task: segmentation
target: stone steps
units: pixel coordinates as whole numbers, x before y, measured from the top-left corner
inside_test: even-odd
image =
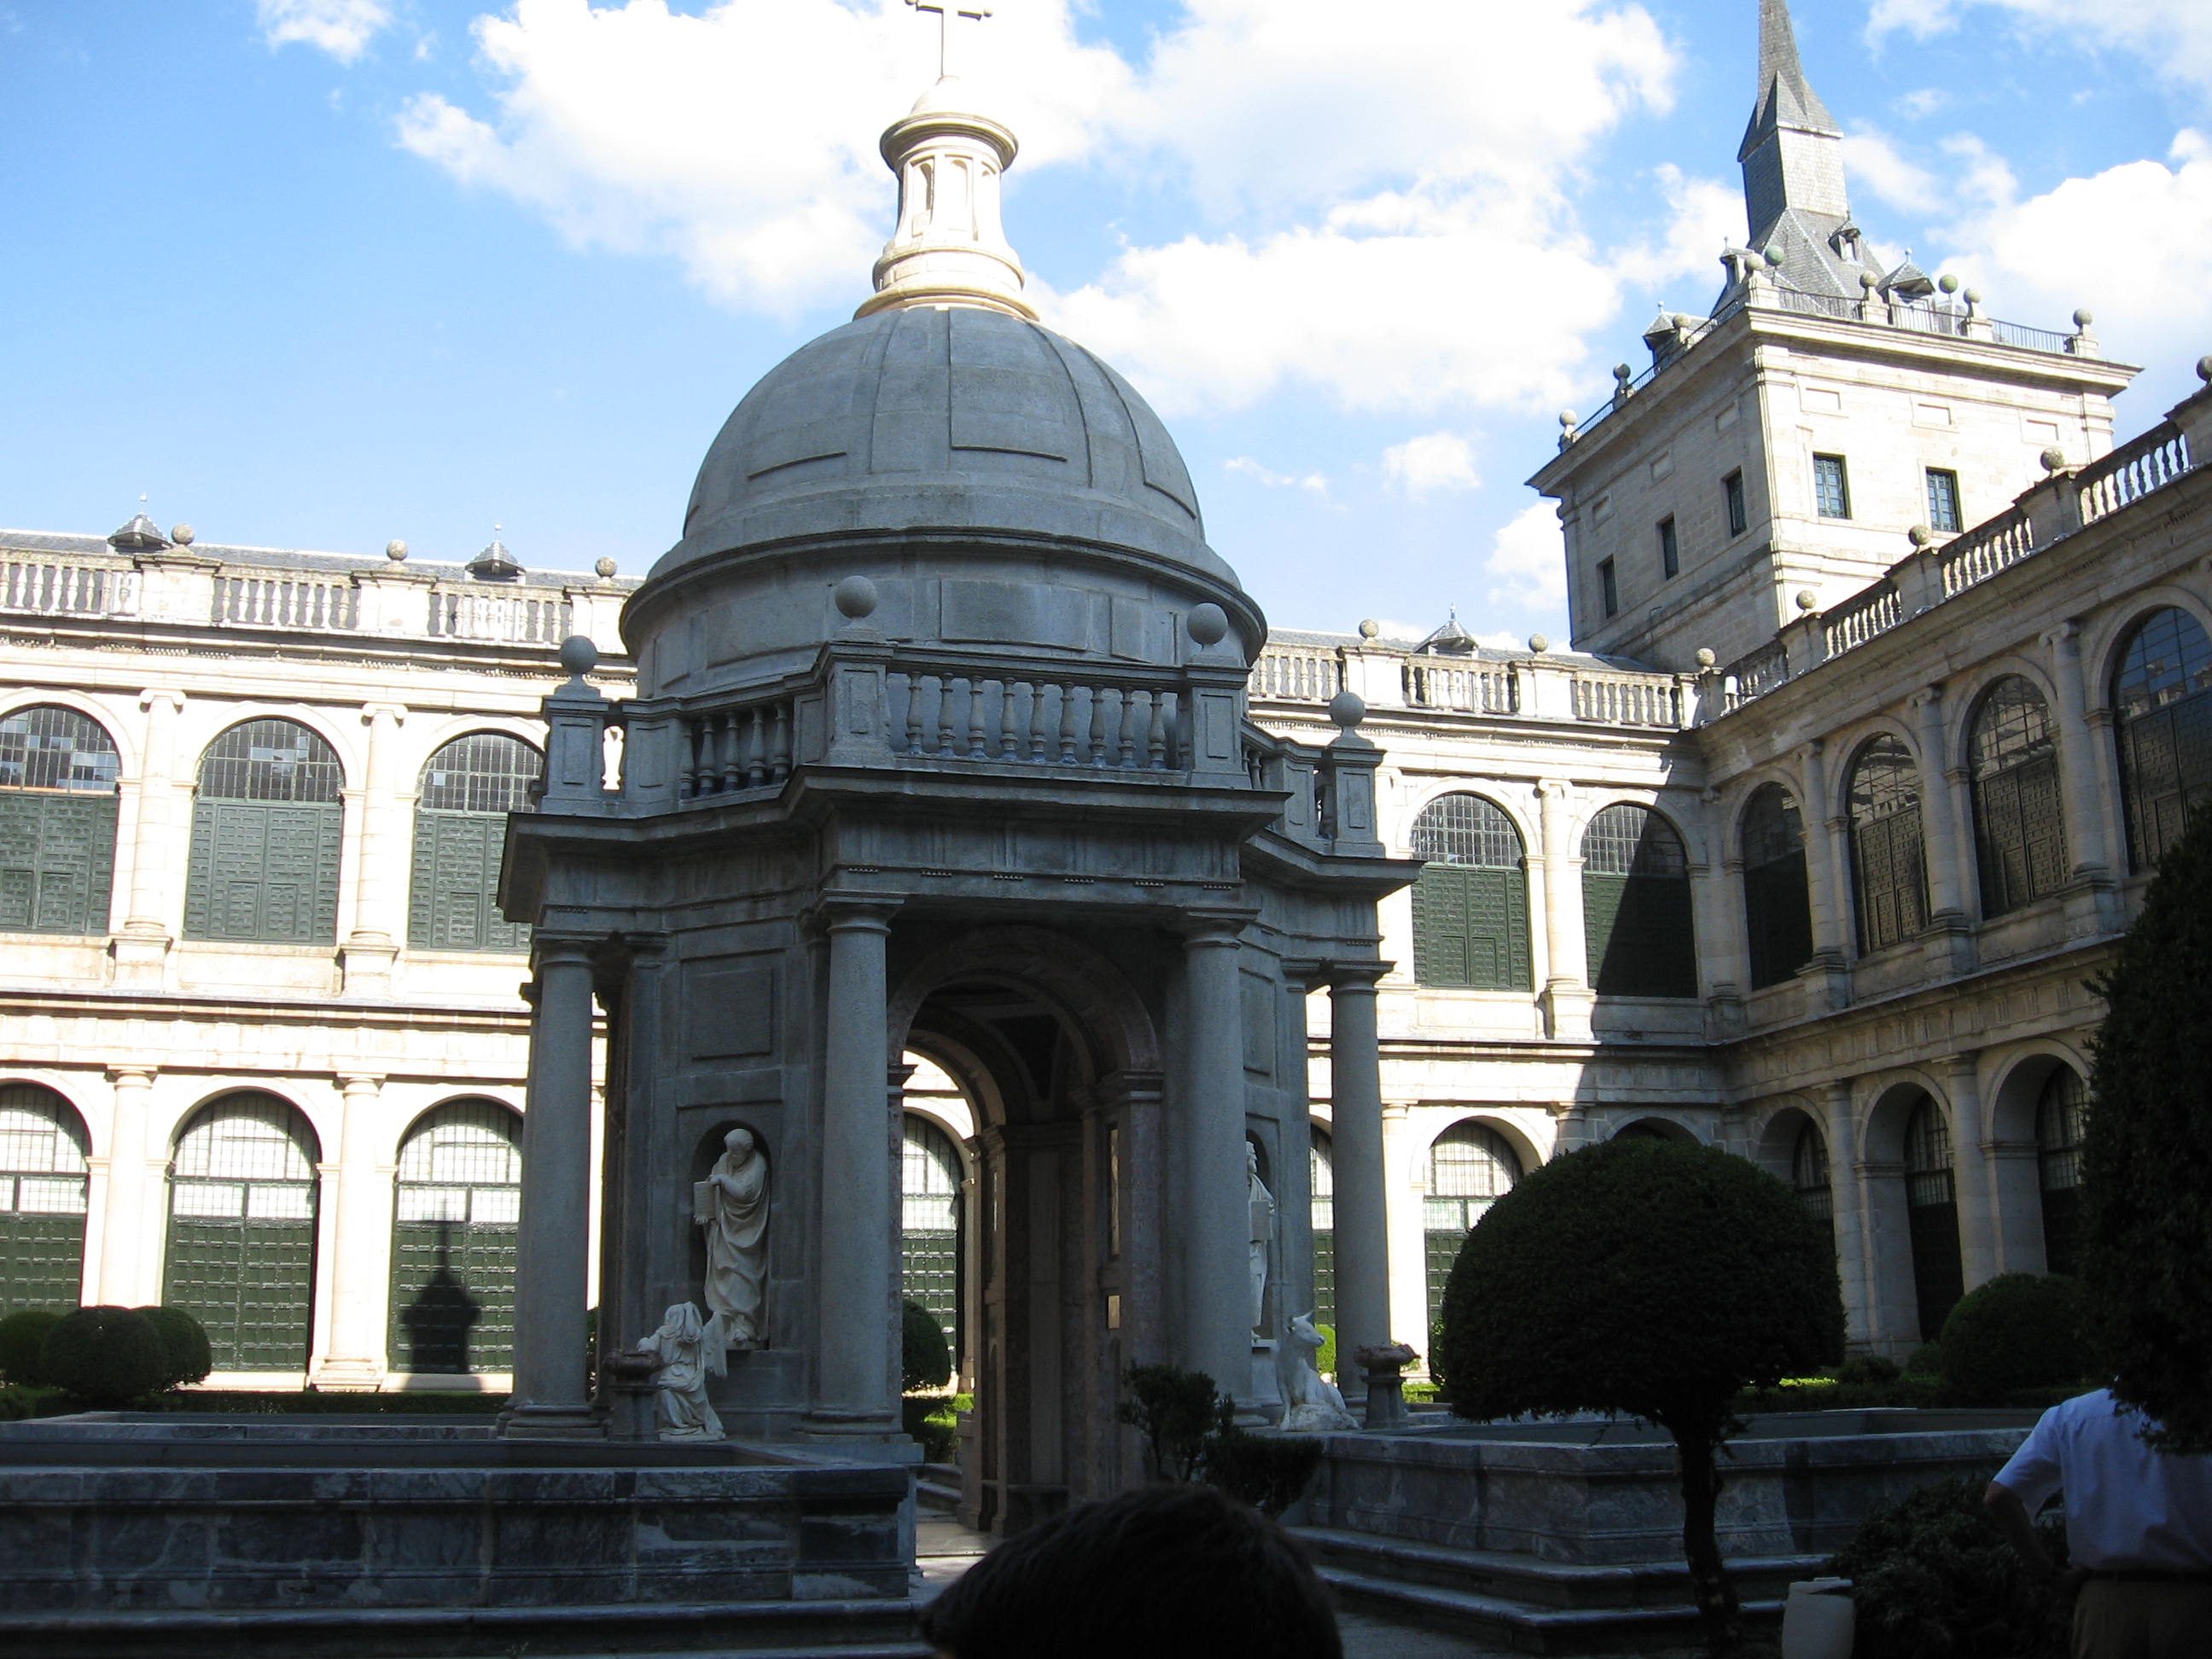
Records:
[[[921,1509],[950,1513],[957,1508],[961,1496],[961,1477],[957,1466],[944,1464],[925,1464],[917,1471],[916,1498]]]

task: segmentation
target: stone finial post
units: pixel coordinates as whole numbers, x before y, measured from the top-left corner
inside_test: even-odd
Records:
[[[2048,476],[2016,497],[2016,503],[2029,526],[2031,546],[2039,550],[2062,537],[2082,527],[2078,469],[2068,464],[2063,452],[2055,447],[2044,450],[2039,459]]]
[[[2167,411],[2166,418],[2181,432],[2191,463],[2199,465],[2212,460],[2212,355],[2199,359],[2195,369],[2203,385],[2197,392]]]
[[[548,727],[547,759],[536,809],[544,813],[591,814],[605,811],[605,733],[611,719],[619,718],[617,708],[583,678],[599,662],[598,647],[583,635],[572,635],[562,642],[558,657],[571,678],[543,702],[542,713]]]
[[[1382,750],[1358,732],[1358,726],[1365,715],[1365,705],[1355,694],[1340,691],[1328,707],[1330,718],[1340,728],[1339,735],[1328,747],[1321,776],[1328,831],[1339,853],[1377,857],[1385,855],[1376,821],[1375,775],[1383,758]]]

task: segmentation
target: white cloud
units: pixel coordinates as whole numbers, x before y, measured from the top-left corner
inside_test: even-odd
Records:
[[[1922,119],[1948,106],[1952,100],[1952,95],[1948,90],[1936,88],[1922,88],[1905,93],[1894,100],[1894,106],[1910,119]]]
[[[1889,205],[1908,213],[1928,216],[1942,210],[1948,200],[1944,186],[1927,167],[1905,155],[1885,134],[1869,130],[1849,133],[1844,142],[1845,173],[1854,186],[1866,190]]]
[[[2051,36],[2069,52],[2113,47],[2140,55],[2161,76],[2212,91],[2212,9],[2201,0],[2127,0],[2117,6],[2107,0],[1875,0],[1868,26],[1868,39],[1877,45],[1890,33],[1903,33],[1920,40],[1961,26],[1970,10],[2004,13],[2023,33]]]
[[[1225,471],[1252,478],[1264,488],[1297,488],[1324,495],[1329,488],[1328,477],[1318,471],[1300,475],[1279,473],[1270,469],[1251,456],[1237,456],[1225,460],[1223,465]]]
[[[392,21],[392,12],[383,0],[257,0],[257,16],[266,42],[272,49],[289,43],[302,43],[319,49],[349,64],[364,51],[371,40]]]
[[[1553,502],[1540,500],[1525,509],[1496,532],[1492,550],[1484,562],[1484,573],[1492,580],[1487,596],[1489,602],[1529,609],[1560,610],[1566,604],[1565,544]]]
[[[1387,483],[1417,500],[1439,491],[1465,491],[1481,488],[1481,480],[1475,465],[1474,447],[1466,438],[1446,430],[1419,435],[1385,449],[1382,458],[1382,472]]]

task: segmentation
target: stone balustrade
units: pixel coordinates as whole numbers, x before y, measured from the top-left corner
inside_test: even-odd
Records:
[[[778,696],[721,709],[691,714],[684,721],[677,790],[681,799],[694,799],[781,783],[790,774],[793,762],[794,726],[793,698]]]
[[[1826,649],[1831,656],[1847,651],[1896,625],[1905,616],[1901,598],[1894,583],[1887,576],[1823,615]]]
[[[11,555],[0,563],[0,611],[59,616],[133,616],[138,613],[140,579],[135,568],[121,561],[100,564],[47,559],[33,555]]]
[[[1575,719],[1596,723],[1678,728],[1685,725],[1683,689],[1679,677],[1626,672],[1590,672],[1577,670],[1570,678]]]
[[[1944,544],[1938,553],[1943,597],[1947,599],[1977,585],[2027,556],[2034,550],[2031,527],[2027,514],[2017,506]]]
[[[566,599],[463,591],[441,586],[431,590],[428,601],[428,634],[439,637],[556,646],[573,631],[574,605]]]
[[[1471,665],[1408,660],[1403,669],[1404,699],[1408,707],[1497,714],[1518,714],[1520,706],[1518,681],[1510,665]]]
[[[351,630],[356,627],[358,612],[358,592],[349,582],[279,577],[216,575],[215,579],[211,619],[215,623],[317,631]]]
[[[1075,679],[893,671],[886,678],[889,747],[898,756],[1158,772],[1185,769],[1187,740],[1180,731],[1183,697],[1172,687]]]

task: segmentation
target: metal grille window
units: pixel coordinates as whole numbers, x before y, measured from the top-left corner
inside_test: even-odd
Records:
[[[1833,1200],[1829,1159],[1825,1138],[1818,1126],[1808,1121],[1801,1127],[1795,1143],[1792,1159],[1792,1185],[1806,1211],[1832,1232]]]
[[[54,1091],[34,1085],[15,1084],[0,1087],[0,1316],[31,1307],[64,1310],[77,1306],[82,1293],[88,1143],[75,1109]]]
[[[1729,534],[1732,537],[1745,533],[1748,525],[1747,506],[1742,472],[1737,471],[1730,474],[1723,481],[1725,514]]]
[[[98,723],[70,708],[39,704],[0,718],[0,930],[68,934],[105,933],[108,929],[118,815],[117,785],[121,763],[113,739]]]
[[[1410,836],[1412,852],[1425,862],[1412,894],[1416,978],[1425,985],[1491,990],[1525,990],[1532,988],[1527,886],[1520,836],[1502,808],[1477,795],[1453,793],[1431,802],[1417,816]]]
[[[231,728],[219,737],[203,758],[194,812],[185,925],[187,939],[301,944],[334,943],[343,816],[342,771],[334,752],[318,734],[290,720],[258,719]]]
[[[428,950],[523,951],[529,948],[529,927],[507,921],[495,900],[507,813],[528,809],[530,790],[543,772],[543,755],[532,746],[505,733],[477,732],[447,743],[433,755],[422,775],[416,816],[409,936],[411,947]]]
[[[520,1121],[513,1111],[494,1100],[466,1100],[440,1106],[416,1121],[403,1141],[398,1164],[388,1333],[388,1359],[393,1369],[422,1374],[459,1375],[508,1370],[513,1359],[514,1274],[520,1191]]]
[[[1815,504],[1819,517],[1847,520],[1851,517],[1845,459],[1842,456],[1817,454],[1813,457]]]
[[[1586,944],[1593,988],[1599,994],[1643,997],[1691,997],[1698,993],[1690,883],[1684,843],[1668,822],[1643,806],[1623,803],[1602,808],[1585,831],[1582,850]]]
[[[1679,574],[1679,544],[1675,519],[1671,515],[1660,521],[1657,529],[1663,578],[1672,579]]]
[[[2036,1125],[2042,1217],[2047,1273],[2072,1274],[2078,1267],[2078,1200],[2083,1114],[2087,1092],[2081,1078],[2070,1066],[2062,1064],[2055,1067],[2041,1090],[2037,1104]]]
[[[176,1144],[170,1172],[170,1218],[163,1300],[193,1313],[207,1329],[217,1370],[298,1370],[307,1364],[313,1279],[318,1148],[313,1133],[299,1110],[275,1095],[242,1091],[208,1105],[191,1120]]]
[[[1610,558],[1598,562],[1596,571],[1599,580],[1601,600],[1604,616],[1609,617],[1616,614],[1619,607],[1619,597],[1614,562]]]
[[[1452,1125],[1432,1144],[1428,1158],[1428,1192],[1424,1206],[1429,1319],[1432,1332],[1439,1322],[1445,1285],[1466,1236],[1490,1206],[1515,1185],[1522,1173],[1520,1161],[1510,1144],[1498,1132],[1472,1121]]]
[[[1310,1227],[1313,1249],[1313,1283],[1314,1319],[1316,1324],[1334,1328],[1335,1323],[1334,1237],[1333,1155],[1330,1136],[1318,1127],[1310,1127]]]
[[[1954,1162],[1948,1124],[1936,1103],[1923,1097],[1908,1118],[1905,1135],[1906,1205],[1921,1340],[1933,1341],[1963,1291]]]
[[[959,1353],[960,1210],[961,1160],[950,1136],[934,1123],[908,1113],[902,1121],[901,1178],[902,1206],[902,1295],[930,1310]]]
[[[1925,877],[1917,768],[1910,751],[1895,737],[1881,736],[1862,746],[1853,764],[1849,801],[1853,881],[1859,951],[1867,955],[1916,937],[1926,925]]]
[[[2115,675],[2112,700],[2117,714],[2122,791],[2128,823],[2132,868],[2150,869],[2179,835],[2188,812],[2212,792],[2212,646],[2203,626],[2187,612],[2169,606],[2148,616],[2130,636]]]
[[[1794,799],[1780,785],[1768,784],[1754,792],[1747,805],[1739,831],[1752,985],[1755,989],[1778,983],[1795,975],[1813,955],[1807,869],[1799,811]]]
[[[1954,471],[1929,468],[1925,471],[1929,528],[1939,533],[1954,533],[1963,529],[1963,525],[1958,475]]]
[[[1972,803],[1982,908],[1985,917],[1998,916],[2057,890],[2068,878],[2068,861],[2057,752],[2045,701],[2032,682],[2010,675],[1992,685],[1978,707],[1969,732]]]

